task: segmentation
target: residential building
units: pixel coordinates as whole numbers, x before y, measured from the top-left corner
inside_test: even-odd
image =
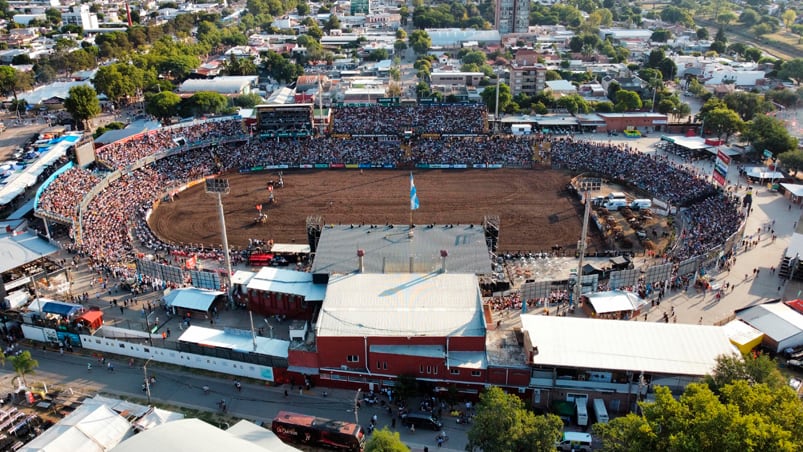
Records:
[[[351,15],[363,14],[367,15],[371,14],[370,0],[350,0],[350,11]]]
[[[530,96],[536,95],[544,90],[546,86],[546,73],[547,69],[545,65],[538,63],[534,58],[530,60],[526,59],[516,59],[513,63],[508,66],[509,74],[509,84],[512,96],[524,93]]]
[[[94,30],[99,28],[98,18],[96,14],[90,12],[90,6],[87,4],[83,4],[78,6],[73,7],[73,12],[67,12],[61,15],[63,24],[67,25],[69,24],[81,26],[84,30],[90,29]]]
[[[528,33],[530,4],[529,0],[496,0],[496,12],[495,16],[496,20],[495,27],[501,35],[512,33]]]

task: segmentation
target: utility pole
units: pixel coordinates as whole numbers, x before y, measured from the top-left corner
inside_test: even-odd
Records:
[[[590,213],[590,201],[589,192],[586,188],[584,192],[584,201],[585,207],[583,220],[583,224],[580,241],[578,243],[578,250],[579,256],[577,280],[575,284],[573,301],[575,306],[579,306],[580,299],[582,292],[582,283],[584,259],[586,248],[587,232]]]
[[[494,134],[498,134],[499,130],[499,99],[500,79],[501,75],[497,72],[497,78],[495,98],[495,102],[494,125]]]
[[[151,398],[150,383],[147,371],[147,365],[151,362],[152,358],[147,360],[145,364],[143,366],[144,378],[144,382],[146,393],[148,406],[149,405],[151,404]]]
[[[361,393],[361,388],[358,388],[355,395],[354,404],[355,424],[359,425],[359,420],[358,416],[359,410],[359,397]]]

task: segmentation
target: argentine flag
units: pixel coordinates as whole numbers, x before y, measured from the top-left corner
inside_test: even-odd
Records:
[[[410,174],[410,206],[411,210],[415,210],[419,208],[419,202],[412,172]]]

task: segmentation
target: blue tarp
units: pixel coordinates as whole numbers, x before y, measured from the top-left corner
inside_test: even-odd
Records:
[[[82,311],[83,307],[79,305],[55,302],[48,302],[43,305],[42,310],[43,313],[54,314],[59,315],[64,317],[68,317],[79,313]]]

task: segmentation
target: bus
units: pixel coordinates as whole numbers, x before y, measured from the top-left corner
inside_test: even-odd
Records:
[[[284,411],[280,411],[272,421],[271,430],[283,441],[290,444],[302,445],[351,452],[362,452],[365,444],[364,433],[359,425],[351,423]]]

